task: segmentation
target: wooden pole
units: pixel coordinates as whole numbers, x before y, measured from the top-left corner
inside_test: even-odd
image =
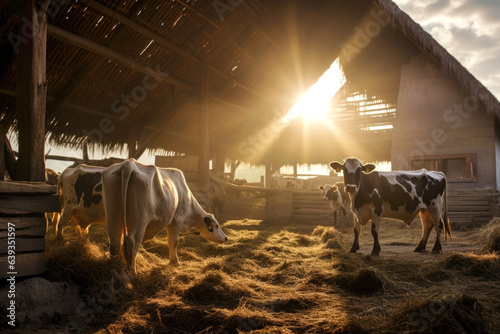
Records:
[[[199,119],[198,123],[199,127],[199,171],[198,180],[200,185],[205,186],[209,181],[209,161],[210,157],[209,152],[209,123],[208,125],[209,117],[209,73],[207,64],[203,64],[201,70],[201,78],[199,94]]]
[[[136,156],[137,148],[137,137],[135,128],[132,128],[132,134],[127,143],[128,149],[128,158],[134,158],[135,154]]]
[[[215,177],[219,179],[224,180],[225,160],[225,156],[224,151],[223,151],[219,149],[219,150],[216,151],[213,164],[213,171],[215,171]]]
[[[47,86],[46,77],[46,56],[47,24],[45,15],[41,15],[41,20],[38,19],[37,0],[27,0],[24,14],[19,26],[19,32],[18,81],[17,116],[19,124],[19,142],[18,179],[28,181],[36,181],[45,182],[45,162],[44,155],[46,95]]]

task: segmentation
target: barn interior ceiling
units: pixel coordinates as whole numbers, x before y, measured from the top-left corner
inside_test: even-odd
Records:
[[[309,0],[238,1],[214,0],[88,0],[60,1],[39,2],[48,4],[46,135],[52,143],[78,148],[85,138],[104,150],[132,146],[137,157],[146,150],[160,149],[196,155],[200,147],[199,125],[200,89],[205,84],[209,108],[208,124],[211,153],[255,163],[275,162],[284,163],[325,162],[332,158],[363,154],[367,160],[389,160],[391,127],[377,127],[377,124],[391,124],[398,93],[401,67],[414,55],[426,53],[466,91],[476,94],[485,88],[435,41],[390,0]],[[17,70],[17,47],[30,32],[19,30],[19,22],[23,20],[21,2],[12,0],[0,4],[0,101],[1,125],[7,130],[16,128]],[[338,56],[348,81],[336,97],[332,117],[343,120],[333,127],[325,122],[305,125],[299,119],[283,126],[281,118],[303,92],[318,79]],[[385,103],[392,112],[374,115],[363,113],[346,98],[356,92],[363,92],[368,102]],[[485,94],[482,101],[490,112],[500,113],[494,96]]]

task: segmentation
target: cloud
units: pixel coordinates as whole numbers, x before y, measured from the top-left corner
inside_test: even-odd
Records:
[[[495,96],[500,97],[500,84],[496,84],[500,76],[500,41],[498,37],[500,33],[500,1],[496,0],[424,0],[420,1],[400,0],[394,0],[398,5],[428,32],[480,80]]]

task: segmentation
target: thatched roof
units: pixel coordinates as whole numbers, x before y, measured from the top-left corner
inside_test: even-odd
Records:
[[[349,92],[360,91],[393,106],[397,100],[401,66],[409,61],[410,57],[422,53],[434,61],[469,96],[477,97],[484,105],[488,113],[500,117],[500,103],[485,87],[436,41],[390,0],[313,0],[309,1],[289,0],[227,2],[208,0],[137,1],[121,0],[52,2],[48,12],[47,73],[48,90],[46,131],[52,142],[78,148],[88,134],[106,149],[121,147],[136,141],[138,148],[162,149],[196,155],[199,148],[198,124],[199,90],[204,72],[209,78],[210,113],[209,120],[211,152],[223,151],[229,157],[255,162],[320,162],[345,153],[337,138],[352,137],[366,152],[365,159],[385,160],[390,153],[390,131],[366,131],[351,121],[350,131],[337,132],[322,123],[308,129],[295,122],[272,138],[264,131],[277,129],[273,124],[277,110],[283,111],[292,106],[299,93],[305,91],[339,55],[346,74]],[[15,0],[4,2],[1,15],[0,100],[1,124],[8,129],[16,126],[16,109],[17,59],[11,37],[18,33],[19,9]],[[387,14],[391,22],[354,57],[347,59],[341,49],[352,36],[354,31],[381,9]],[[250,148],[259,154],[249,153]]]

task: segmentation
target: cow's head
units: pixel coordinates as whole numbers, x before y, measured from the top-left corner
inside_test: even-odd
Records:
[[[200,228],[200,232],[207,240],[218,243],[223,243],[227,242],[227,237],[220,227],[220,225],[213,215],[209,214],[203,218],[204,224],[202,228]]]
[[[325,185],[321,185],[317,187],[321,190],[322,190],[324,196],[323,199],[329,201],[331,206],[333,210],[336,210],[342,206],[342,204],[341,195],[337,186],[333,185],[327,185],[329,184]]]
[[[331,168],[338,173],[342,171],[344,175],[345,192],[351,195],[357,194],[360,184],[361,177],[361,173],[369,173],[375,169],[375,165],[371,164],[367,164],[363,165],[359,159],[355,158],[347,158],[343,164],[336,162],[331,162],[330,165]]]
[[[337,186],[331,185],[326,184],[326,185],[323,186],[323,185],[318,186],[318,188],[322,191],[324,196],[323,199],[326,200],[331,200],[336,201],[340,195]]]

